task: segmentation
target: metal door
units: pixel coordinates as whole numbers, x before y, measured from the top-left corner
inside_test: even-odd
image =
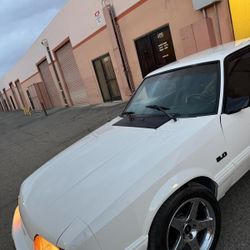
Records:
[[[50,100],[51,104],[52,102],[53,107],[59,107],[62,105],[61,100],[59,95],[59,91],[56,86],[52,77],[47,60],[44,60],[43,62],[38,65],[38,68],[45,86],[49,96]]]
[[[176,60],[172,39],[169,26],[164,27],[159,29],[135,41],[138,56],[140,64],[143,77],[154,70],[172,62]]]
[[[4,104],[7,111],[9,111],[9,108],[5,99],[2,100],[4,100]]]
[[[12,94],[14,98],[14,103],[16,103],[17,109],[20,109],[20,104],[18,96],[16,93],[16,88],[13,83],[10,83],[9,85],[12,92]]]
[[[70,42],[68,42],[62,47],[56,51],[56,54],[60,67],[65,83],[66,83],[69,94],[74,105],[79,105],[88,103],[87,102],[87,96],[83,82],[74,56],[72,47]]]
[[[16,106],[12,97],[11,95],[10,98],[12,105],[14,109],[15,110],[16,110]]]
[[[4,111],[4,107],[3,106],[1,100],[0,101],[0,111]]]
[[[30,93],[28,89],[26,92],[31,105],[32,109],[35,110],[35,107],[32,99]]]
[[[19,80],[16,80],[15,82],[18,93],[23,107],[24,108],[28,106],[27,103],[26,98],[23,91],[21,84]]]
[[[0,90],[0,100],[1,106],[3,109],[3,111],[7,111],[5,105],[3,96]]]
[[[4,95],[5,95],[5,99],[8,105],[10,111],[11,110],[13,109],[9,99],[9,97],[5,89],[3,89]]]
[[[121,96],[116,77],[112,63],[111,58],[109,54],[107,54],[93,61],[94,68],[95,70],[99,85],[103,98],[104,102],[115,101],[117,100],[121,100]]]
[[[43,82],[38,82],[40,83],[36,83],[28,87],[28,92],[27,92],[29,99],[31,104],[33,109],[38,111],[42,110],[42,106],[43,106],[47,109],[53,108],[46,88]]]

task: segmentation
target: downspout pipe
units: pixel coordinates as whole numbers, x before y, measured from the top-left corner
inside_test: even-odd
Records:
[[[116,19],[113,6],[112,4],[105,4],[104,8],[107,8],[108,10],[109,15],[112,22],[113,29],[115,34],[115,36],[117,43],[120,55],[121,55],[122,62],[124,69],[124,71],[128,85],[129,88],[132,94],[133,92],[134,94],[135,88],[131,71],[128,61],[127,55],[125,49],[124,44],[119,26],[116,20]]]
[[[221,30],[220,21],[217,5],[217,3],[214,3],[213,6],[215,14],[216,24],[218,32],[218,39],[219,39],[218,43],[221,44],[222,44],[222,35]],[[202,11],[203,15],[204,18],[208,18],[207,10],[208,9],[204,8],[200,11]]]
[[[53,60],[51,52],[49,46],[45,47],[47,48],[47,53],[48,51],[49,58],[51,62],[52,67],[56,77],[56,79],[58,83],[59,87],[64,103],[65,107],[68,107],[69,106],[67,100],[66,96],[63,89],[59,76],[57,70],[55,66],[54,60]]]
[[[216,17],[217,24],[219,36],[219,43],[222,44],[222,36],[220,24],[220,20],[218,10],[217,4],[215,2],[214,5],[214,9]]]

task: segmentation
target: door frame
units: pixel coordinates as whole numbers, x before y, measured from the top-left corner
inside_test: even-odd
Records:
[[[98,76],[97,71],[95,67],[95,61],[101,60],[100,61],[104,58],[108,56],[110,57],[113,69],[114,70],[112,59],[110,53],[108,52],[104,54],[103,55],[96,58],[92,60],[92,64],[94,69],[95,74],[98,84],[100,91],[102,95],[103,102],[109,102],[118,101],[122,100],[122,98],[119,85],[117,79],[117,75],[116,77],[115,70],[114,72],[118,88],[119,88],[120,96],[114,99],[111,94],[112,93],[110,87],[108,83],[107,86],[109,92],[110,100],[107,101],[105,100],[103,91],[101,87],[100,81]],[[101,61],[101,65],[106,81],[107,79],[107,78],[105,70]]]
[[[233,52],[225,57],[222,66],[223,64],[224,70],[224,85],[223,100],[221,110],[221,114],[225,114],[226,104],[226,98],[225,91],[227,86],[228,78],[226,70],[227,72],[227,66],[228,60],[232,59],[231,58],[239,56],[244,55],[244,53],[250,53],[250,45],[247,45],[247,46],[240,49],[234,52]]]
[[[223,100],[220,113],[223,132],[226,137],[227,130],[228,129],[225,124],[225,120],[227,119],[235,122],[235,120],[239,121],[239,119],[249,117],[250,111],[250,103],[249,105],[236,112],[229,114],[226,111],[227,100],[226,99],[226,91],[228,83],[228,61],[233,60],[245,55],[246,53],[250,53],[250,44],[226,56],[222,64],[224,69],[224,83],[223,81],[224,86],[222,94],[223,94]],[[233,183],[235,183],[247,173],[250,169],[248,164],[250,157],[250,151],[249,140],[241,151],[235,153],[235,149],[232,149],[229,136],[227,136],[227,139],[229,155],[231,155],[231,161],[234,165],[233,179]],[[242,134],[247,133],[248,129],[243,130],[241,126],[240,128],[241,130],[238,136],[237,141],[241,140],[240,144],[234,144],[238,146],[243,144],[241,138],[243,138]],[[229,135],[233,134],[234,130],[229,131]],[[243,122],[246,122],[246,118],[244,121]],[[244,124],[246,123],[241,123]]]
[[[141,35],[134,39],[133,38],[134,46],[136,52],[138,63],[140,67],[141,75],[143,76],[142,68],[138,52],[136,42],[141,39],[146,38],[144,37],[150,36],[158,31],[163,30],[161,29],[167,28],[169,29],[170,37],[172,42],[175,58],[175,60],[177,60],[175,50],[174,41],[173,43],[173,38],[171,30],[170,25],[169,23],[165,24],[156,28],[155,29]],[[155,55],[154,56],[155,58]]]

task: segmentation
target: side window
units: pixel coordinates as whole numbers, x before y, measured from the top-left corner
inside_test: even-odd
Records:
[[[225,66],[225,113],[234,113],[239,111],[242,109],[249,107],[250,93],[250,51],[246,52],[236,56],[234,55],[226,59]]]

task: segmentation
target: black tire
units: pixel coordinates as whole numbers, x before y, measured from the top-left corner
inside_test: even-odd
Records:
[[[169,226],[171,222],[173,217],[181,206],[187,202],[192,199],[200,199],[204,200],[209,203],[214,213],[215,218],[214,227],[214,234],[213,239],[210,244],[209,250],[215,249],[220,234],[221,220],[221,215],[219,205],[214,195],[210,190],[203,186],[198,184],[193,183],[178,191],[167,200],[162,206],[159,210],[154,219],[149,233],[149,239],[148,250],[169,250],[172,248],[168,247],[168,234]],[[192,249],[189,245],[180,249]]]

